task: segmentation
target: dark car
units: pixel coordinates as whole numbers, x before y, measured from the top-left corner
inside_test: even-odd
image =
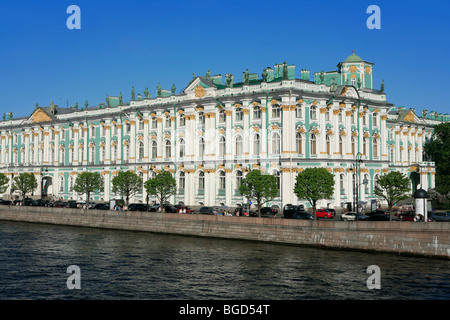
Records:
[[[11,205],[12,203],[12,201],[8,200],[1,200],[0,204],[1,203],[3,205]]]
[[[270,207],[264,207],[262,208],[261,209],[261,216],[264,217],[272,217],[278,214],[278,210],[274,208]]]
[[[389,216],[389,212],[382,210],[376,210],[366,213],[367,216],[380,215],[384,214],[385,215]]]
[[[295,211],[291,218],[294,219],[308,220],[312,220],[314,219],[313,215],[305,211]]]
[[[199,211],[200,214],[206,214],[213,215],[214,213],[213,207],[201,207]]]
[[[283,216],[286,218],[291,218],[294,213],[298,211],[305,211],[304,205],[296,205],[288,204],[283,207]]]
[[[146,204],[140,203],[133,203],[129,205],[128,208],[129,211],[144,211],[144,212],[149,210],[149,208]]]
[[[449,222],[450,220],[450,212],[433,212],[430,217],[432,221],[444,221]]]
[[[163,207],[165,213],[177,213],[177,209],[172,205],[165,204]]]
[[[53,206],[51,202],[49,200],[41,199],[37,199],[36,201],[35,199],[36,206],[42,206],[49,207]]]
[[[390,216],[385,214],[374,214],[370,216],[369,215],[368,221],[390,221]],[[393,218],[392,221],[401,221],[397,218]]]
[[[110,210],[110,206],[109,203],[97,203],[97,205],[96,203],[92,209],[97,210]]]
[[[53,205],[53,207],[60,208],[68,208],[69,206],[68,202],[58,201],[56,201]]]

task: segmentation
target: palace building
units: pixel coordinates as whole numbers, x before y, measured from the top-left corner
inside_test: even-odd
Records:
[[[241,81],[237,83],[233,74],[195,76],[178,95],[174,85],[171,90],[164,90],[158,84],[156,97],[151,97],[147,89],[136,97],[133,86],[130,101],[124,102],[121,94],[115,97],[107,96],[106,102],[93,107],[61,107],[51,103],[48,107],[37,106],[28,118],[15,119],[9,112],[0,123],[0,171],[11,178],[23,172],[34,173],[40,186],[32,196],[84,200],[86,196],[74,193],[73,188],[77,175],[84,171],[99,172],[104,178],[105,186],[101,193],[92,195],[94,202],[121,198],[111,192],[111,179],[121,171],[130,170],[141,176],[144,182],[163,170],[168,170],[177,180],[177,191],[170,201],[174,204],[199,205],[238,205],[248,202],[238,191],[241,181],[249,170],[258,169],[276,176],[279,184],[279,196],[266,205],[281,207],[287,203],[309,205],[307,201],[296,197],[293,190],[297,173],[309,167],[324,167],[335,175],[335,188],[334,197],[321,201],[320,206],[339,208],[352,201],[357,190],[360,201],[367,202],[377,199],[373,192],[378,177],[390,171],[401,171],[410,177],[412,192],[420,186],[426,190],[434,186],[435,165],[424,158],[423,145],[432,135],[434,125],[450,120],[449,116],[425,111],[417,115],[415,110],[395,106],[387,101],[383,83],[376,89],[373,82],[374,64],[366,61],[353,53],[333,71],[315,73],[284,63],[262,70],[262,77],[247,70],[240,75]],[[144,188],[131,202],[147,202],[146,192]],[[14,197],[18,194],[10,186],[2,198]]]

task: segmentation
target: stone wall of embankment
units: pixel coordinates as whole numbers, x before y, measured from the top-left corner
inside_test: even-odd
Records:
[[[247,217],[177,214],[145,212],[131,212],[58,208],[0,206],[0,220],[6,220],[88,227],[142,231],[173,234],[249,240],[354,250],[387,252],[425,256],[450,259],[450,223],[440,222],[422,223],[418,222],[360,221],[312,221],[275,218],[251,218]]]

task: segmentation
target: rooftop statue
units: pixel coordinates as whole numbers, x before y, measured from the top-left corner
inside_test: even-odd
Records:
[[[135,90],[133,85],[132,87],[131,96],[131,100],[134,101],[135,101]]]
[[[161,95],[162,89],[160,83],[158,83],[157,88],[157,96],[160,97]]]

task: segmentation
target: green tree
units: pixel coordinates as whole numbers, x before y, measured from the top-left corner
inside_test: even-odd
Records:
[[[20,173],[18,176],[14,177],[13,182],[13,189],[18,190],[22,193],[23,197],[23,201],[24,200],[27,193],[31,193],[38,187],[38,183],[36,179],[34,174],[30,173]]]
[[[408,177],[400,172],[396,171],[392,171],[387,174],[383,175],[379,178],[374,190],[374,194],[382,198],[387,202],[389,210],[390,220],[392,220],[392,208],[395,203],[408,197],[406,193],[410,191],[409,181]]]
[[[433,133],[432,139],[426,142],[424,149],[426,157],[435,162],[436,168],[436,191],[443,195],[447,195],[450,191],[450,122],[446,122],[435,126]]]
[[[147,192],[150,195],[156,196],[162,208],[166,200],[170,198],[171,196],[175,194],[176,190],[176,179],[172,176],[170,172],[166,171],[162,171],[162,172],[156,175],[155,178],[152,178],[146,181],[144,185]]]
[[[243,180],[239,188],[240,193],[250,200],[253,199],[255,200],[258,212],[258,216],[261,216],[260,210],[264,203],[270,201],[277,196],[279,190],[275,176],[268,174],[263,174],[259,169],[254,169],[248,173]]]
[[[137,193],[142,190],[143,182],[141,178],[135,173],[131,171],[126,171],[124,172],[120,172],[117,176],[113,178],[112,183],[112,192],[119,195],[119,194],[123,197],[125,197],[126,203],[127,208],[129,203],[129,198],[133,196]]]
[[[78,193],[87,195],[87,204],[89,207],[90,194],[99,192],[104,186],[104,182],[103,178],[100,173],[88,172],[83,172],[77,176],[73,189]]]
[[[308,168],[303,171],[298,173],[296,178],[296,182],[294,188],[294,192],[298,198],[303,199],[307,199],[311,205],[313,209],[313,215],[315,220],[317,219],[316,214],[316,206],[318,201],[322,199],[327,199],[332,197],[334,190],[334,185],[335,183],[333,174],[329,172],[324,168]]]
[[[9,179],[5,174],[1,173],[0,174],[0,193],[5,193],[8,187],[9,181]]]

